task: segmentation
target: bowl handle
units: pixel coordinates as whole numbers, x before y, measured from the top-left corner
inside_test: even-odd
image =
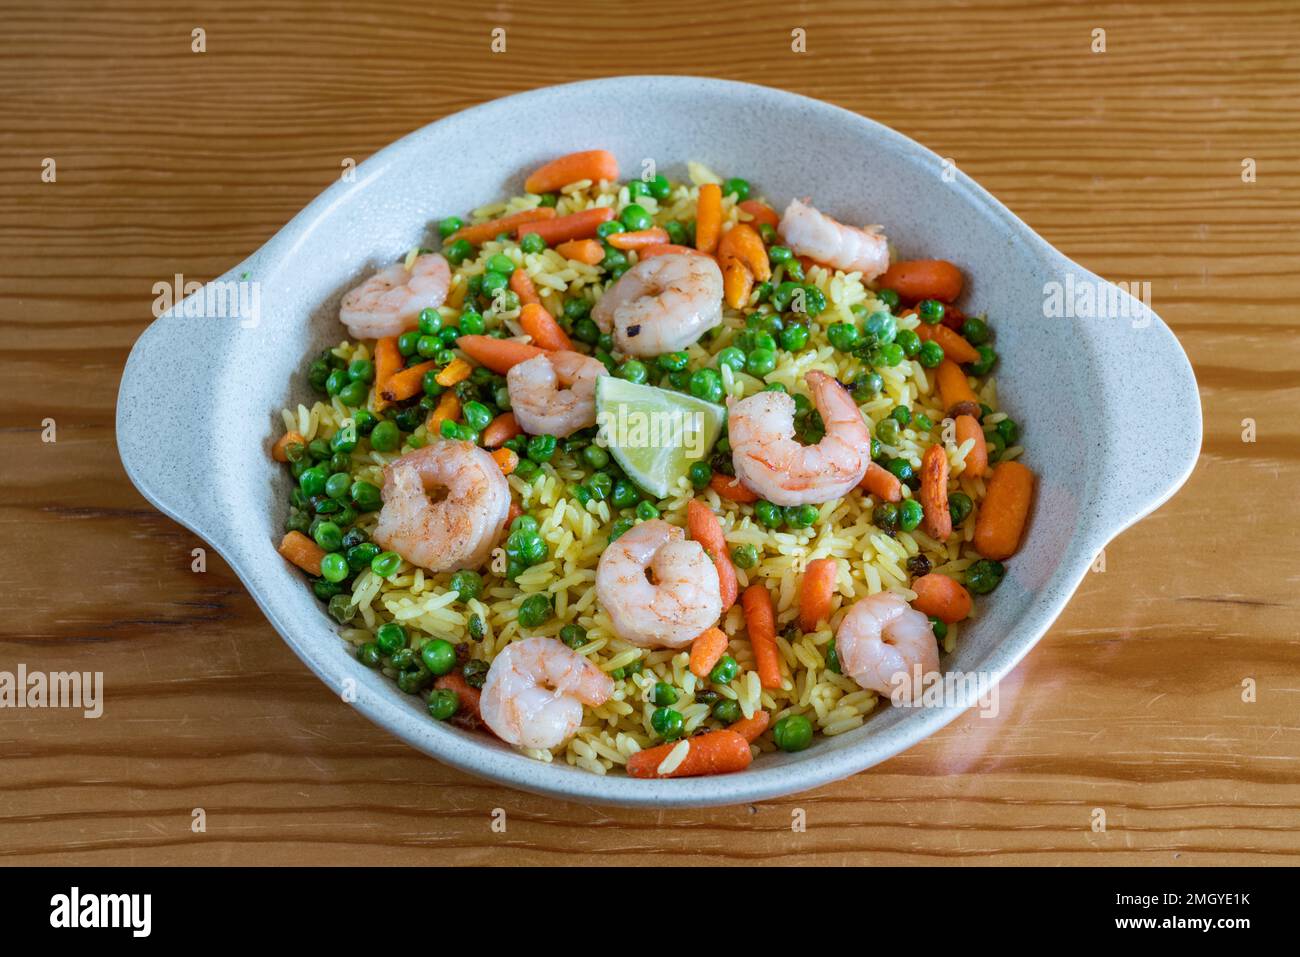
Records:
[[[1100,521],[1095,524],[1106,537],[1095,544],[1097,548],[1168,500],[1189,477],[1198,459],[1202,438],[1202,413],[1194,371],[1175,335],[1150,306],[1149,284],[1130,283],[1125,290],[1070,262],[1067,273],[1075,290],[1085,283],[1109,299],[1104,317],[1073,319],[1090,347],[1080,357],[1091,364],[1082,381],[1098,381],[1099,421],[1109,428],[1081,438],[1095,451],[1089,484],[1089,500]]]
[[[216,394],[225,378],[221,365],[228,355],[229,326],[185,317],[182,302],[150,324],[132,347],[120,382],[116,411],[116,438],[119,455],[129,478],[146,499],[162,512],[222,549],[221,530],[229,524],[220,520],[220,471],[216,466],[217,451],[194,436],[211,434],[207,422],[217,405]]]

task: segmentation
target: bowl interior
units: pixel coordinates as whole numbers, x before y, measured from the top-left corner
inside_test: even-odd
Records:
[[[416,245],[437,246],[430,223],[521,191],[525,172],[557,154],[600,145],[615,152],[626,177],[651,165],[673,176],[692,158],[725,175],[743,175],[778,209],[796,195],[849,223],[881,223],[900,257],[946,258],[960,265],[968,280],[963,307],[990,315],[997,336],[1000,403],[1024,428],[1025,460],[1041,478],[1029,535],[996,596],[979,604],[979,620],[967,626],[944,668],[1001,676],[1033,645],[1068,598],[1096,551],[1110,536],[1172,492],[1181,478],[1176,467],[1120,502],[1097,481],[1097,470],[1126,451],[1096,437],[1123,427],[1122,370],[1108,370],[1101,360],[1126,327],[1043,319],[1044,284],[1087,273],[1065,260],[974,183],[899,134],[845,111],[776,90],[693,78],[639,77],[557,87],[495,102],[423,128],[361,164],[352,182],[335,183],[266,246],[222,279],[248,278],[261,286],[257,323],[168,315],[150,327],[131,356],[119,406],[119,442],[128,471],[151,501],[210,540],[224,554],[295,651],[333,687],[354,693],[357,708],[410,743],[456,766],[518,786],[586,801],[658,806],[728,803],[797,791],[867,767],[939,728],[962,709],[880,709],[861,729],[824,741],[800,754],[766,756],[742,776],[637,783],[530,761],[494,741],[430,721],[419,703],[355,661],[300,576],[274,552],[285,518],[289,476],[267,454],[281,408],[314,401],[304,373],[309,358],[346,337],[337,317],[339,296],[363,277]],[[160,363],[179,368],[189,386],[174,407],[159,411],[147,394],[144,370]],[[1182,353],[1152,336],[1152,362],[1176,364]],[[1170,401],[1187,402],[1186,388]],[[1156,318],[1157,333],[1172,340]]]

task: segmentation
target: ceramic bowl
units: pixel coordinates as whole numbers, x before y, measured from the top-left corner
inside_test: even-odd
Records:
[[[430,720],[422,704],[356,661],[298,571],[277,555],[291,479],[268,455],[282,408],[313,401],[304,374],[307,358],[345,337],[337,318],[341,293],[415,244],[434,245],[429,223],[521,191],[525,173],[558,154],[601,145],[616,153],[625,176],[638,176],[646,159],[679,178],[688,159],[746,178],[775,205],[803,196],[843,222],[883,224],[899,258],[941,257],[959,264],[968,279],[961,305],[992,316],[1001,358],[998,373],[1001,406],[1025,427],[1025,459],[1040,479],[1028,534],[999,591],[985,600],[944,667],[1001,678],[1046,632],[1107,540],[1164,502],[1190,474],[1201,442],[1201,414],[1193,372],[1174,335],[1147,307],[1123,294],[1115,301],[1128,315],[1088,319],[1085,290],[1106,293],[1114,288],[1060,254],[977,184],[924,147],[874,121],[814,100],[759,86],[701,78],[649,76],[599,80],[549,88],[494,101],[426,126],[379,152],[324,192],[254,254],[215,283],[257,283],[239,318],[216,318],[220,303],[187,309],[183,302],[149,326],[131,351],[120,389],[116,424],[120,454],[129,477],[151,503],[210,543],[234,569],[275,628],[304,662],[335,690],[355,688],[354,706],[381,727],[442,762],[513,787],[588,803],[652,807],[724,805],[791,794],[851,775],[897,754],[944,726],[972,701],[931,709],[879,708],[864,726],[793,754],[764,755],[741,774],[678,780],[635,780],[532,761],[490,738]],[[1056,283],[1076,310],[1054,299]]]

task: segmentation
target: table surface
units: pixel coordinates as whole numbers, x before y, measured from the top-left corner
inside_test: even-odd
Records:
[[[3,590],[0,670],[102,670],[112,720],[86,720],[68,711],[0,710],[0,861],[12,863],[435,863],[675,862],[1263,864],[1300,861],[1300,693],[1295,472],[1300,456],[1298,326],[1300,7],[1288,2],[1070,6],[1056,3],[812,5],[756,0],[730,13],[692,2],[598,6],[503,3],[440,15],[428,3],[230,3],[219,16],[177,4],[4,3],[0,50],[0,301]],[[247,256],[338,176],[343,158],[361,159],[418,126],[494,97],[552,83],[631,72],[697,73],[760,82],[827,100],[890,125],[955,161],[1064,253],[1106,278],[1151,282],[1153,305],[1178,334],[1198,373],[1205,415],[1203,456],[1174,500],[1112,543],[1054,627],[1003,685],[999,719],[966,717],[878,768],[808,794],[728,809],[673,812],[616,811],[531,797],[451,771],[389,737],[339,701],[282,643],[229,569],[213,556],[204,575],[190,571],[194,535],[154,511],[130,485],[114,453],[114,403],[123,361],[151,317],[152,285],[175,274],[206,281]],[[806,29],[807,53],[790,52],[794,28]],[[505,28],[507,51],[491,53],[491,30]],[[194,28],[206,30],[206,52],[191,51]],[[47,418],[56,420],[57,443],[41,441]],[[41,180],[46,157],[56,160],[56,182]]]

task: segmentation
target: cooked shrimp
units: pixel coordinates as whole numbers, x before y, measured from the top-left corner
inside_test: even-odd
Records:
[[[887,239],[879,230],[880,226],[852,227],[839,222],[797,199],[793,199],[785,210],[778,228],[787,246],[800,255],[807,256],[819,262],[847,272],[860,270],[864,281],[870,281],[889,268],[889,255]]]
[[[703,333],[721,323],[723,287],[721,271],[713,258],[692,252],[661,255],[640,261],[608,288],[590,313],[602,332],[613,332],[615,345],[621,352],[638,356],[654,356],[680,350],[697,341]]]
[[[401,263],[386,267],[344,295],[340,307],[340,320],[355,339],[373,339],[395,336],[417,325],[419,313],[426,308],[436,308],[444,303],[449,287],[451,275],[447,261],[440,254],[425,254],[417,257],[409,270]]]
[[[510,368],[507,374],[507,384],[512,410],[520,427],[533,435],[550,434],[560,438],[596,423],[595,389],[597,378],[609,374],[603,363],[594,358],[570,351],[555,351],[529,359]]]
[[[703,631],[716,623],[722,609],[719,579],[712,561],[697,542],[685,540],[682,530],[661,520],[649,520],[636,525],[610,544],[600,556],[596,577],[596,595],[609,616],[619,637],[638,646],[678,648],[689,644]]]
[[[836,632],[836,649],[843,673],[851,676],[862,688],[889,696],[897,687],[906,693],[906,700],[910,700],[914,668],[919,664],[923,678],[939,671],[938,647],[930,622],[925,615],[911,607],[899,596],[889,592],[882,592],[858,600],[843,618]]]
[[[825,435],[817,445],[803,445],[794,436],[795,402],[787,393],[763,390],[730,405],[728,428],[735,474],[744,486],[765,499],[782,506],[825,502],[844,496],[861,481],[870,462],[871,434],[856,404],[843,387],[830,375],[813,369],[806,376],[814,404],[825,425]]]
[[[405,455],[384,468],[383,505],[371,539],[382,547],[393,550],[408,561],[434,572],[480,567],[486,561],[505,524],[511,501],[510,488],[499,466],[486,451],[469,442],[439,440]],[[430,491],[443,496],[437,501],[430,499]]]
[[[535,637],[508,644],[493,660],[483,684],[479,705],[483,721],[503,741],[518,747],[548,749],[560,746],[574,734],[583,720],[583,705],[599,706],[610,697],[614,688],[612,679],[587,659],[553,638]]]

